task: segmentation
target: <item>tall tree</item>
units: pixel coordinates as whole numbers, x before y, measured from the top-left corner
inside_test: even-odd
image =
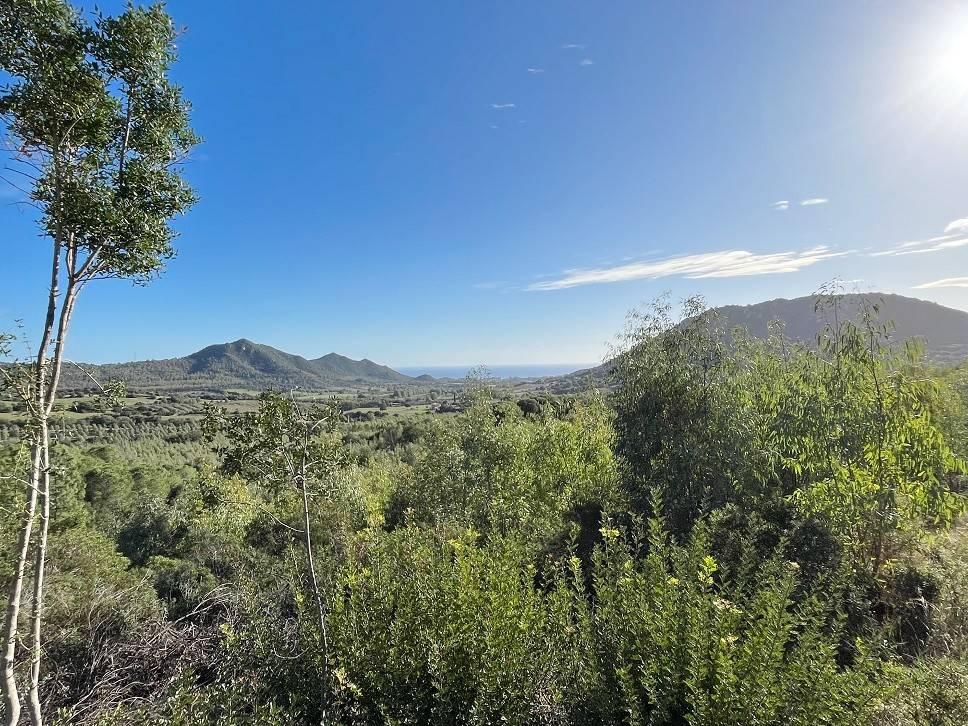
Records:
[[[42,723],[39,689],[44,576],[50,500],[50,437],[48,423],[54,408],[67,335],[79,293],[91,281],[119,277],[145,284],[173,254],[171,220],[194,204],[194,194],[182,177],[180,166],[198,140],[189,125],[189,106],[168,76],[175,54],[176,29],[162,4],[139,8],[132,5],[116,17],[83,15],[63,0],[0,0],[0,67],[11,80],[0,92],[0,110],[9,138],[10,174],[24,184],[44,238],[51,244],[51,266],[45,310],[36,355],[27,367],[29,383],[21,388],[30,417],[30,468],[3,629],[3,676],[1,682],[7,724],[17,724],[22,704],[15,677],[23,589],[32,541],[34,546],[31,610],[29,716],[35,726]]]

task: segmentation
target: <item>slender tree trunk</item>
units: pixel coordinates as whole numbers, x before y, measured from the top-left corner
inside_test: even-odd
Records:
[[[41,642],[41,630],[44,599],[44,581],[50,511],[50,465],[48,421],[45,419],[42,425],[41,441],[42,445],[42,465],[41,488],[39,495],[40,507],[40,533],[35,552],[35,569],[33,593],[30,683],[28,699],[30,720],[33,726],[42,726],[43,720],[39,688],[41,659],[42,655]]]
[[[867,333],[869,341],[868,359],[872,381],[874,385],[877,423],[877,453],[875,479],[878,487],[878,493],[873,525],[875,529],[872,574],[875,581],[877,581],[884,557],[884,548],[889,505],[888,500],[892,489],[885,486],[883,454],[886,438],[886,416],[884,410],[884,396],[878,375],[876,358],[878,353],[877,342],[869,321],[867,321]]]
[[[17,543],[17,559],[14,575],[10,586],[4,622],[4,671],[2,683],[2,694],[5,707],[4,722],[7,726],[15,726],[19,722],[21,703],[16,683],[14,667],[18,637],[18,624],[24,576],[40,487],[39,476],[42,447],[36,437],[31,446],[31,472],[28,484],[27,501]]]
[[[42,429],[46,429],[46,413],[48,409],[48,351],[53,335],[58,306],[62,244],[58,237],[54,242],[47,312],[42,337],[35,362],[33,399],[28,402],[30,412],[37,426],[31,445],[31,470],[27,486],[25,509],[16,547],[16,564],[9,588],[3,631],[4,652],[3,656],[4,670],[0,686],[5,707],[4,726],[15,726],[19,722],[21,703],[16,681],[15,664],[19,632],[19,619],[23,589],[23,584],[39,493],[41,488],[45,447],[43,441]]]
[[[310,507],[307,487],[306,470],[304,457],[300,477],[303,511],[304,542],[307,554],[307,564],[309,571],[312,590],[317,607],[319,623],[323,649],[323,663],[324,699],[321,723],[325,725],[327,721],[326,714],[326,700],[328,700],[329,676],[329,661],[328,638],[323,600],[316,573],[310,523]]]
[[[76,279],[76,251],[73,244],[69,244],[67,253],[68,283],[60,313],[49,378],[41,423],[41,470],[39,499],[41,504],[40,521],[41,528],[35,554],[33,599],[31,617],[31,662],[28,698],[30,719],[33,726],[42,726],[43,722],[39,689],[42,654],[42,626],[44,602],[44,588],[50,509],[50,439],[48,422],[55,402],[60,377],[67,334],[78,290]]]
[[[327,636],[323,600],[316,573],[312,540],[310,532],[310,512],[308,494],[304,483],[302,487],[304,530],[304,542],[307,553],[307,566],[309,571],[314,598],[316,602],[321,632],[324,644],[324,649],[327,648]]]

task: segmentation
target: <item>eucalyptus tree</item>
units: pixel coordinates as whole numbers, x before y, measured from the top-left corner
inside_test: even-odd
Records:
[[[42,721],[39,690],[44,575],[50,500],[50,436],[48,422],[54,409],[67,336],[79,294],[91,281],[119,278],[145,283],[158,273],[173,254],[171,220],[194,204],[195,196],[183,178],[181,164],[198,140],[189,125],[189,105],[168,75],[175,58],[176,29],[163,6],[129,7],[118,16],[84,15],[63,0],[0,0],[0,67],[8,81],[0,92],[0,111],[8,137],[7,177],[29,195],[42,237],[50,246],[50,275],[36,355],[26,367],[29,383],[21,387],[30,419],[30,468],[5,617],[2,689],[6,724],[18,723],[22,700],[15,680],[21,604],[31,542],[35,537],[30,649],[29,715],[35,726]]]
[[[735,499],[742,484],[755,478],[754,452],[750,451],[750,417],[737,382],[737,359],[730,352],[722,322],[699,296],[684,300],[679,318],[675,316],[668,298],[663,296],[643,311],[633,311],[614,361],[617,449],[626,464],[626,485],[633,509],[651,515],[656,489],[667,495],[660,498],[668,526],[677,537],[684,536],[701,516]]]

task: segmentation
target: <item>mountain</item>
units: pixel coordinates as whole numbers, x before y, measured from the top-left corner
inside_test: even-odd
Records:
[[[272,387],[284,389],[296,387],[316,390],[357,385],[377,384],[412,383],[415,379],[366,359],[357,361],[335,353],[311,360],[244,339],[228,343],[212,345],[182,358],[84,366],[99,381],[122,380],[131,388],[158,390],[220,390],[232,388],[258,389]],[[92,384],[87,374],[73,367],[65,367],[63,383],[66,388],[86,388]]]
[[[316,390],[372,385],[425,384],[435,380],[429,376],[411,377],[367,359],[355,360],[333,353],[314,359],[308,359],[241,338],[235,342],[209,346],[182,358],[89,366],[84,366],[98,381],[123,380],[133,389],[164,390],[209,390],[278,388],[283,389],[295,387]],[[844,295],[842,308],[849,317],[855,315],[862,300],[880,305],[880,319],[894,321],[894,338],[900,340],[916,337],[923,339],[927,356],[940,363],[954,363],[968,357],[968,313],[923,300],[891,294],[869,294]],[[809,342],[814,341],[825,322],[815,311],[816,296],[808,296],[792,299],[778,299],[746,306],[730,305],[717,308],[726,328],[743,327],[755,336],[766,336],[770,322],[777,320],[784,322],[788,338]],[[545,379],[562,391],[577,390],[600,384],[610,364]],[[64,388],[89,388],[92,384],[89,375],[72,366],[66,366],[62,378]]]
[[[924,343],[926,356],[937,363],[954,364],[968,358],[968,312],[946,307],[936,303],[894,294],[881,293],[845,294],[842,299],[842,314],[852,318],[856,316],[863,302],[879,305],[879,319],[884,322],[891,321],[895,329],[890,338],[900,341],[919,337]],[[824,317],[816,312],[817,295],[790,299],[781,298],[749,305],[728,305],[713,309],[719,314],[726,331],[741,327],[756,337],[766,337],[771,321],[784,322],[786,337],[808,343],[814,342],[825,324]],[[612,362],[608,361],[600,366],[575,372],[555,379],[560,390],[582,389],[602,385],[607,374],[612,368]]]
[[[855,318],[863,302],[879,305],[879,320],[894,322],[894,331],[891,337],[897,340],[919,338],[923,340],[927,357],[940,362],[957,362],[968,356],[968,312],[949,308],[936,303],[894,294],[866,293],[843,295],[841,314]],[[786,335],[792,339],[807,342],[813,342],[825,324],[823,316],[815,311],[817,296],[808,296],[792,299],[777,299],[747,306],[727,305],[716,309],[727,329],[742,327],[755,337],[767,336],[769,322],[780,321],[784,322]]]

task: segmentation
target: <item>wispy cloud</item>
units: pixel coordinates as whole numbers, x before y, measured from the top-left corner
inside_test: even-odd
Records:
[[[956,278],[947,278],[934,281],[915,286],[914,289],[956,288],[968,288],[968,277],[960,277]]]
[[[810,198],[799,201],[800,206],[812,206],[826,204],[829,200],[826,198]]]
[[[787,200],[779,200],[781,201],[774,202],[771,206],[773,210],[783,211],[788,210],[790,206],[790,202]]]
[[[504,110],[517,108],[515,103],[492,103],[490,108],[497,110]]]
[[[595,63],[592,59],[586,58],[581,61],[579,65],[583,67],[594,65]]]
[[[529,67],[527,70],[528,73],[533,74],[541,74],[545,72],[544,68]]]
[[[886,250],[871,253],[871,256],[898,256],[929,253],[958,248],[968,245],[968,218],[954,220],[948,224],[943,235],[920,240],[906,241]]]
[[[570,50],[584,50],[586,46],[582,44],[577,44],[571,43],[573,44],[566,44],[562,46],[563,49]]]
[[[961,234],[968,235],[968,218],[962,218],[953,221],[947,225],[944,231],[944,235]]]
[[[849,253],[834,251],[826,246],[818,246],[807,250],[762,254],[753,253],[743,250],[731,250],[673,257],[655,261],[644,261],[594,269],[567,270],[555,279],[532,283],[525,289],[531,291],[544,291],[564,289],[578,286],[670,277],[683,277],[688,279],[737,277],[759,275],[791,273],[825,260],[843,256]]]
[[[874,252],[871,256],[898,256],[936,252],[962,247],[968,245],[968,236],[948,235],[923,240],[905,242],[887,251]]]

